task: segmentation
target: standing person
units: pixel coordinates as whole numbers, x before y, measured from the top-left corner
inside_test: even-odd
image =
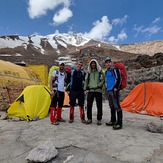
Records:
[[[112,61],[109,57],[105,59],[105,63],[107,70],[105,74],[106,83],[106,93],[109,103],[109,104],[111,111],[111,120],[105,124],[108,126],[113,126],[113,129],[118,130],[116,129],[121,129],[123,124],[122,123],[123,114],[122,116],[122,110],[120,106],[120,91],[121,79],[121,75],[120,70],[114,67]],[[116,115],[117,113],[117,117]]]
[[[102,87],[104,83],[104,76],[100,66],[97,61],[98,60],[92,59],[89,64],[88,67],[88,73],[86,74],[84,88],[85,92],[84,92],[87,97],[87,115],[88,121],[87,119],[86,124],[91,124],[92,122],[92,107],[94,99],[94,98],[96,99],[97,113],[97,125],[101,125],[102,115]]]
[[[84,90],[83,88],[84,84],[85,74],[82,68],[83,63],[80,61],[79,61],[76,66],[76,68],[69,73],[67,77],[67,86],[68,84],[67,91],[68,95],[69,93],[70,101],[70,112],[69,119],[70,117],[69,123],[73,123],[74,119],[74,108],[76,104],[76,100],[78,100],[78,102],[80,113],[80,118],[82,123],[85,123],[85,119],[84,106]]]
[[[66,75],[64,68],[65,65],[62,61],[59,65],[59,70],[54,70],[52,73],[51,79],[50,80],[50,84],[51,94],[53,98],[52,99],[50,111],[50,115],[51,123],[55,125],[58,125],[60,121],[61,122],[65,122],[65,121],[61,116],[62,110],[64,99],[65,93],[64,95],[64,90]]]

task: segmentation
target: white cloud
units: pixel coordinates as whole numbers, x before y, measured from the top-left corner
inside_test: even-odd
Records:
[[[161,21],[161,18],[159,16],[157,19],[156,17],[154,21],[152,21],[152,25],[153,24],[157,23]]]
[[[136,38],[138,34],[141,33],[145,34],[150,37],[151,35],[159,33],[161,31],[161,27],[160,27],[156,25],[155,25],[148,27],[144,28],[143,26],[137,27],[135,24],[134,29],[137,33],[135,35]]]
[[[156,26],[149,27],[142,30],[143,33],[148,33],[149,36],[154,35],[152,34],[157,34],[161,29],[161,27],[154,25]]]
[[[59,30],[56,30],[54,34],[59,34],[60,33]]]
[[[118,42],[120,40],[121,41],[127,38],[127,35],[124,31],[123,29],[118,35]]]
[[[122,41],[126,39],[127,37],[127,35],[124,30],[120,30],[122,31],[117,35],[117,38],[114,37],[116,36],[112,36],[108,38],[108,41],[112,43],[119,43],[117,42]]]
[[[92,24],[95,26],[93,27],[88,34],[87,32],[83,35],[86,37],[93,39],[101,40],[105,38],[105,37],[109,35],[109,34],[112,29],[112,25],[110,24],[108,19],[107,16],[103,16],[101,19],[101,21],[98,20]]]
[[[64,8],[62,9],[54,15],[53,19],[54,25],[58,25],[68,21],[69,18],[73,16],[73,15],[72,11],[68,8]]]
[[[112,25],[118,25],[118,24],[122,25],[127,22],[128,16],[129,15],[124,15],[124,17],[122,18],[117,18],[112,20]]]
[[[142,25],[137,27],[137,25],[134,25],[133,31],[134,29],[136,32],[135,37],[137,37],[139,33],[145,34],[147,37],[153,36],[151,35],[155,34],[159,34],[157,33],[162,32],[162,28],[158,25],[155,25],[155,24],[160,22],[161,20],[161,18],[160,17],[156,18],[155,17],[155,21],[154,19],[149,26],[150,27],[145,27]]]
[[[28,11],[29,15],[31,19],[37,18],[41,16],[46,15],[46,13],[50,10],[55,10],[59,5],[63,5],[64,6],[61,10],[57,11],[57,14],[55,14],[53,19],[55,23],[59,23],[60,24],[65,22],[63,21],[66,21],[73,15],[71,10],[69,8],[71,1],[72,0],[29,0],[28,6],[29,4]]]
[[[124,30],[125,29],[121,30],[121,32],[116,36],[118,37],[112,36],[108,38],[109,35],[113,28],[113,25],[122,25],[127,22],[127,20],[128,16],[126,14],[124,17],[120,19],[121,18],[113,19],[111,24],[107,16],[103,16],[101,19],[101,21],[97,20],[93,25],[95,26],[89,31],[91,32],[85,33],[84,32],[84,36],[89,38],[91,39],[104,40],[108,40],[110,42],[115,43],[119,43],[117,42],[122,41],[126,39],[127,37],[127,35]]]

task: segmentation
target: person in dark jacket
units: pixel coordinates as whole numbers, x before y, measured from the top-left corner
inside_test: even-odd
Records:
[[[79,61],[76,66],[75,70],[71,70],[67,77],[67,93],[69,94],[70,100],[70,108],[69,123],[73,123],[74,119],[74,108],[76,104],[76,100],[78,100],[78,103],[80,111],[80,118],[82,123],[85,123],[85,119],[84,106],[84,91],[83,86],[84,88],[85,73],[82,69],[83,62]]]
[[[89,64],[88,67],[88,71],[86,75],[84,87],[85,93],[86,96],[87,94],[87,115],[88,121],[87,119],[86,124],[91,124],[92,122],[92,107],[94,99],[94,98],[96,99],[97,113],[97,125],[101,125],[102,115],[103,114],[102,107],[102,87],[104,83],[104,75],[100,66],[96,59],[92,59]]]
[[[107,70],[105,74],[105,81],[106,89],[106,93],[109,103],[109,104],[111,111],[111,120],[105,124],[108,126],[113,126],[113,129],[118,130],[116,129],[121,129],[123,125],[122,122],[123,115],[122,114],[122,110],[120,106],[120,91],[121,79],[121,75],[120,70],[114,67],[112,61],[109,57],[105,59],[105,63]],[[116,115],[117,113],[117,117]]]

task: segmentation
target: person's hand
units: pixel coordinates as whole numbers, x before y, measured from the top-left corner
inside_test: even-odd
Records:
[[[86,91],[85,89],[84,94],[87,95],[88,93],[87,89]]]
[[[51,92],[51,93],[52,98],[55,94],[55,91],[53,89]]]
[[[114,91],[117,91],[117,88],[114,88]]]

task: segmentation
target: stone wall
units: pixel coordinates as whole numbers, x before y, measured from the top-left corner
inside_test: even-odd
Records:
[[[127,87],[123,90],[121,92],[121,99],[123,100],[134,87],[139,84],[143,82],[163,82],[163,65],[159,66],[158,66],[150,68],[144,68],[132,71],[128,71],[128,78]]]

